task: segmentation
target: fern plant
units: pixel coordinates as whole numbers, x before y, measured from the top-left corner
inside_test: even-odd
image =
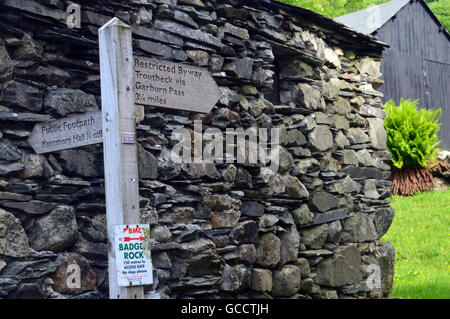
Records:
[[[426,167],[435,162],[437,154],[439,150],[437,147],[440,143],[437,134],[440,128],[439,120],[442,112],[441,109],[433,110],[418,109],[417,105],[419,100],[407,100],[401,99],[400,105],[396,106],[393,99],[386,103],[386,117],[384,121],[384,125],[387,133],[387,147],[392,155],[392,164],[395,169],[400,170],[404,168],[410,168],[414,169]]]

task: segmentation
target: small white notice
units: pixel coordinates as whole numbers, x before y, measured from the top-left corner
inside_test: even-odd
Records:
[[[117,225],[114,227],[115,235],[115,251],[118,285],[120,287],[126,287],[148,285],[153,284],[153,278],[151,257],[150,248],[150,226],[146,224],[133,225]]]

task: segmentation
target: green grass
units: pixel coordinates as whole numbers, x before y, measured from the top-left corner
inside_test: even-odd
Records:
[[[392,206],[395,210],[394,220],[387,234],[381,240],[392,242],[396,250],[394,284],[391,296],[412,299],[450,299],[450,287],[448,254],[450,243],[450,190],[444,191],[427,192],[411,197],[393,196],[392,201]]]

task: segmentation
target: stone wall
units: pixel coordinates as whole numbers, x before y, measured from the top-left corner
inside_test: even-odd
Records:
[[[391,224],[394,212],[386,199],[390,194],[390,154],[385,150],[384,111],[377,88],[382,84],[379,69],[383,45],[313,13],[254,1],[157,0],[113,1],[75,1],[82,6],[81,30],[66,27],[66,0],[0,0],[0,298],[102,298],[108,296],[107,255],[102,145],[97,145],[39,155],[35,154],[26,141],[36,123],[101,108],[97,32],[99,27],[115,15],[134,27],[134,53],[208,68],[221,89],[222,97],[208,115],[139,106],[140,114],[137,126],[142,222],[151,224],[152,254],[156,282],[145,290],[151,297],[168,298],[353,298],[379,298],[388,295],[393,287],[394,246],[379,241]],[[282,127],[279,172],[269,178],[263,176],[259,166],[240,164],[183,165],[172,162],[169,153],[173,145],[172,130],[179,128],[193,128],[193,120],[203,120],[203,128]],[[276,60],[279,66],[280,105],[275,105],[264,99],[264,92],[273,85]],[[75,262],[81,267],[81,288],[71,288],[66,285],[67,267]]]

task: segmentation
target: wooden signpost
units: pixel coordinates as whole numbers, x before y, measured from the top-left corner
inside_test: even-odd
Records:
[[[102,111],[82,114],[36,125],[28,141],[37,154],[45,153],[89,145],[103,142],[105,175],[105,187],[107,218],[109,278],[110,299],[144,299],[143,285],[150,285],[153,281],[150,247],[149,243],[150,235],[149,225],[139,224],[140,220],[138,164],[135,123],[136,115],[136,104],[148,105],[204,113],[209,113],[220,97],[220,92],[214,80],[206,69],[139,56],[133,56],[131,27],[114,17],[99,30]]]
[[[54,121],[37,124],[34,128],[28,140],[28,142],[35,152],[39,154],[47,153],[67,149],[89,145],[100,143],[103,141],[102,128],[102,115],[101,111],[97,111],[68,117]]]
[[[137,148],[135,134],[135,123],[136,113],[133,90],[133,72],[132,33],[130,27],[117,18],[113,18],[99,30],[100,63],[101,79],[101,89],[103,120],[105,183],[106,206],[107,212],[107,228],[109,247],[108,252],[109,274],[109,285],[110,299],[144,299],[143,286],[133,286],[133,282],[130,282],[131,286],[126,288],[119,285],[119,270],[116,263],[115,238],[115,226],[122,225],[139,224],[140,216]]]

